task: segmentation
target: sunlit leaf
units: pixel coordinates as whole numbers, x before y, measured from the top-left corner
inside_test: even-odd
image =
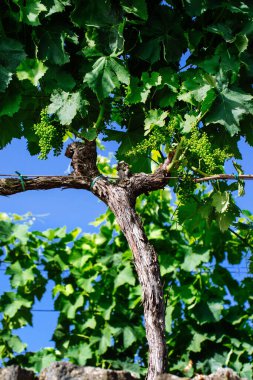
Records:
[[[240,120],[248,114],[253,114],[253,97],[249,94],[244,93],[237,91],[226,89],[224,89],[217,98],[217,102],[213,106],[212,110],[207,117],[206,122],[207,124],[216,123],[223,125],[232,136],[240,130]]]
[[[28,58],[22,62],[17,68],[17,76],[19,80],[29,80],[34,86],[38,86],[39,84],[39,80],[43,77],[46,72],[48,68],[43,64],[43,62],[37,59],[28,59]]]
[[[85,115],[86,111],[87,101],[82,99],[82,95],[78,92],[70,93],[63,91],[59,90],[52,93],[51,98],[50,97],[51,102],[48,108],[48,114],[55,114],[58,116],[59,120],[62,125],[69,125],[78,112]]]
[[[101,57],[95,62],[93,66],[93,70],[85,75],[84,80],[96,93],[100,99],[106,98],[112,93],[115,88],[119,87],[121,83],[125,84],[129,84],[129,74],[126,69],[119,60],[111,57]]]

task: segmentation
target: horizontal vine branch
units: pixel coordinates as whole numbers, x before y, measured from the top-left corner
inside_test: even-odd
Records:
[[[36,175],[22,175],[22,180],[24,184],[24,190],[20,178],[13,178],[15,177],[21,177],[16,174],[0,174],[0,177],[8,177],[8,178],[0,179],[0,195],[7,196],[22,192],[28,190],[48,190],[56,188],[69,189],[81,189],[90,190],[90,186],[92,181],[92,177],[76,176],[68,175],[70,176]],[[168,180],[175,179],[180,179],[180,177],[169,177],[165,171],[163,166],[161,166],[153,174],[137,173],[130,178],[130,183],[135,196],[145,193],[163,188],[168,182]],[[193,178],[192,180],[197,183],[214,180],[253,180],[253,175],[245,175],[223,174],[219,174],[200,178]]]
[[[80,178],[82,177],[77,178],[73,176],[37,176],[39,177],[32,178],[26,179],[28,178],[23,177],[23,186],[20,178],[9,178],[0,180],[0,195],[6,196],[16,194],[28,190],[47,190],[57,188],[68,189],[66,188],[79,189],[89,189],[90,183],[89,178]]]
[[[216,174],[218,175],[213,175],[206,177],[198,178],[194,178],[194,181],[198,183],[206,181],[215,180],[249,180],[253,180],[253,175],[238,175],[230,174],[232,175],[226,174]]]

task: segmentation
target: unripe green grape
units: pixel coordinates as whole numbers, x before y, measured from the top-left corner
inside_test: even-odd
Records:
[[[57,126],[53,124],[51,119],[47,112],[47,108],[41,110],[40,118],[40,122],[33,126],[35,133],[39,139],[40,154],[39,159],[46,159],[49,152],[53,149],[55,155],[59,155],[62,149],[63,145],[63,140],[65,133],[65,128],[59,125]]]

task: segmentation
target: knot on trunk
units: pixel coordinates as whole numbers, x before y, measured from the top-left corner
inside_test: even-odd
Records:
[[[124,187],[126,187],[130,183],[129,179],[132,175],[130,171],[129,165],[125,162],[124,161],[120,161],[117,166],[117,170],[119,179],[118,178],[117,185]]]
[[[86,140],[85,142],[74,142],[69,145],[68,146],[64,155],[72,160],[71,165],[73,167],[74,173],[73,171],[74,176],[83,176],[92,178],[98,175],[99,173],[96,162],[97,160],[96,141],[90,141]]]

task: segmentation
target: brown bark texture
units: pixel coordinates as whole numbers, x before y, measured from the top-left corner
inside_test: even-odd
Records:
[[[118,163],[118,179],[115,184],[99,173],[96,163],[97,156],[96,149],[96,142],[88,142],[82,143],[71,143],[66,150],[66,156],[72,160],[73,173],[68,176],[46,176],[14,178],[8,178],[0,180],[0,195],[9,195],[28,190],[45,190],[53,188],[72,188],[89,190],[108,205],[115,215],[118,223],[127,240],[132,251],[134,264],[142,290],[146,334],[149,348],[148,380],[153,380],[156,375],[164,373],[166,369],[167,356],[165,338],[165,309],[158,257],[154,248],[148,241],[140,218],[135,210],[135,202],[138,195],[162,188],[168,183],[168,173],[166,169],[169,163],[169,158],[152,174],[139,173],[131,175],[127,164],[123,162]]]

